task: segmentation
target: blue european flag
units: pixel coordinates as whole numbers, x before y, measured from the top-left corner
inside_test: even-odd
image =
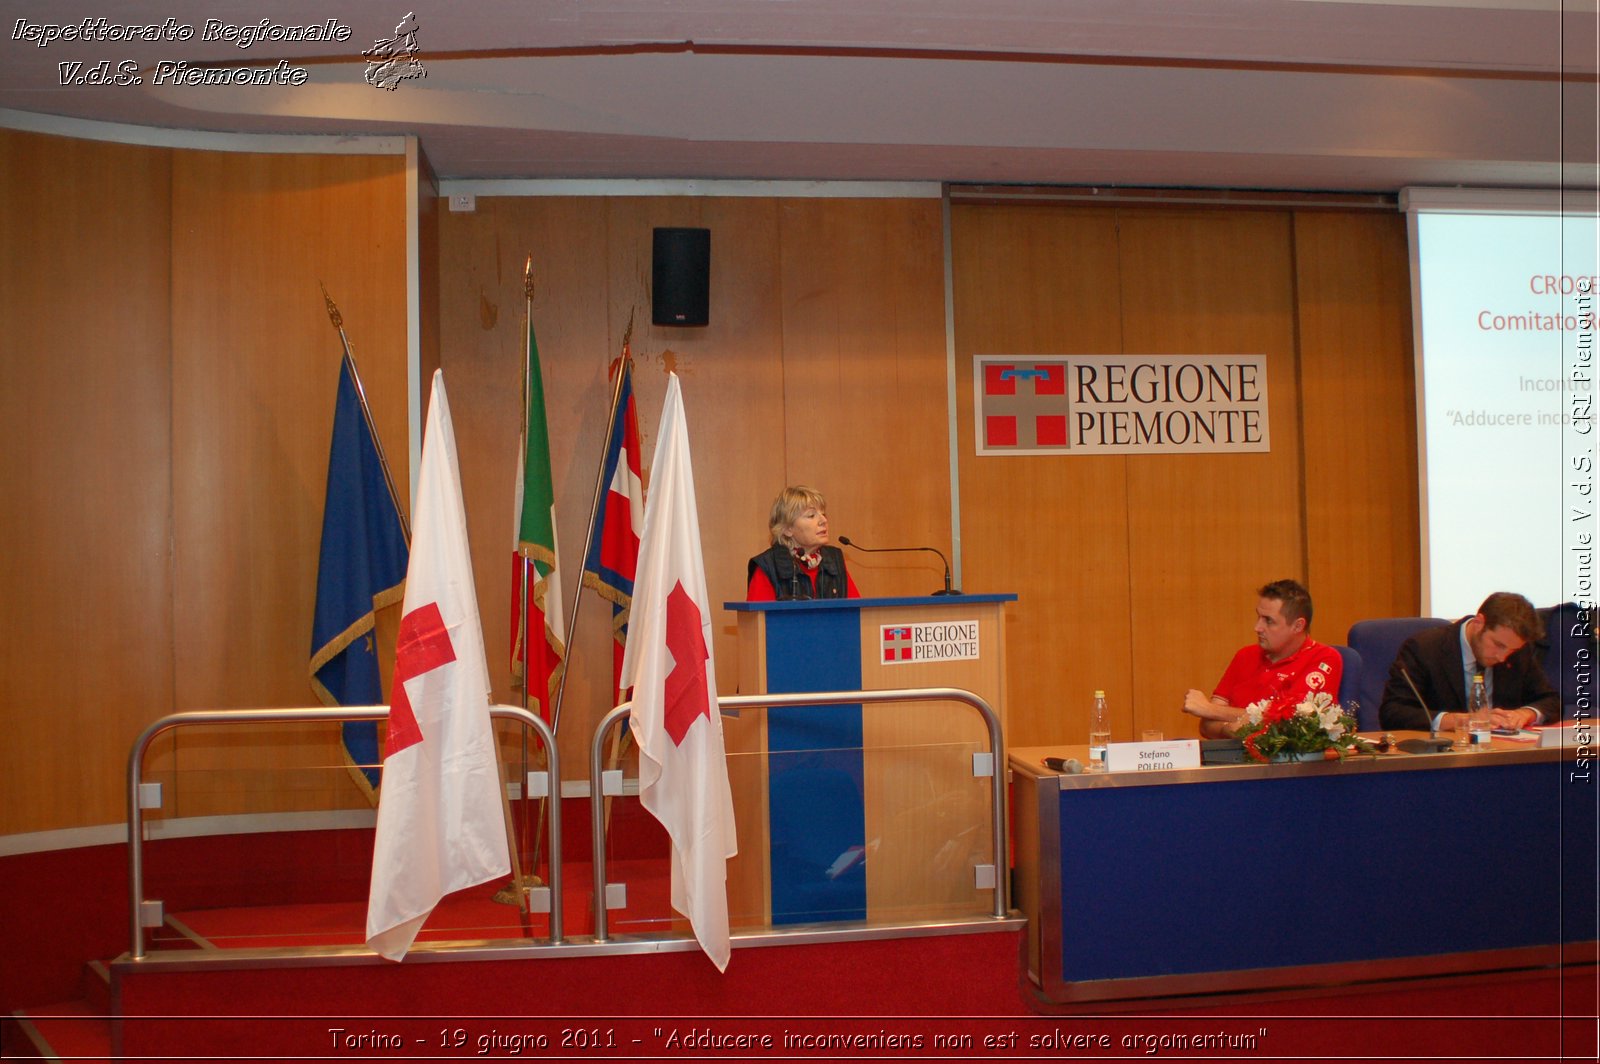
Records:
[[[351,361],[342,359],[330,450],[310,659],[311,684],[326,705],[375,705],[383,703],[382,685],[373,635],[376,611],[402,599],[409,552],[404,527],[388,486],[375,439],[361,408]],[[375,797],[381,774],[376,721],[344,722],[342,741],[355,777],[371,799]]]

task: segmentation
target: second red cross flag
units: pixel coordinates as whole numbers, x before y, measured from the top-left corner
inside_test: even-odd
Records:
[[[691,460],[679,380],[671,374],[659,426],[633,595],[632,614],[622,670],[622,684],[634,688],[631,724],[639,746],[641,801],[666,829],[672,840],[672,905],[690,921],[699,944],[720,971],[726,968],[731,950],[726,887],[726,860],[738,852],[714,669],[710,602],[706,587]]]

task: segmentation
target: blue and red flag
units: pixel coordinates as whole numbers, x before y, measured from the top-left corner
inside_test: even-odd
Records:
[[[623,354],[613,366],[612,373],[622,373],[621,385],[610,419],[610,442],[601,479],[605,485],[596,513],[596,523],[582,577],[582,583],[612,602],[614,646],[613,683],[619,703],[623,698],[620,681],[623,652],[626,642],[644,515],[644,497],[637,416],[631,377],[631,358],[625,346]]]

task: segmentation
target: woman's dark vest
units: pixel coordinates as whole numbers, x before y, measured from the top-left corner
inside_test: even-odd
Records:
[[[749,560],[747,572],[747,583],[759,568],[765,574],[775,590],[778,600],[846,598],[848,591],[843,552],[834,546],[820,547],[821,561],[817,571],[815,594],[811,582],[788,548],[781,543],[774,545],[767,551]]]

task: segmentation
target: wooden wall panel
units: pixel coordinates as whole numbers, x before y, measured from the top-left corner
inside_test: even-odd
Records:
[[[479,592],[496,698],[520,702],[509,675],[510,538],[521,363],[522,265],[530,251],[534,256],[536,288],[534,309],[550,428],[564,602],[573,609],[610,397],[607,371],[633,318],[634,380],[644,466],[651,464],[668,369],[681,375],[695,466],[712,602],[734,596],[734,579],[716,559],[740,500],[742,477],[770,481],[758,456],[767,450],[753,437],[767,415],[774,439],[781,425],[776,330],[775,212],[771,201],[566,198],[480,198],[476,214],[442,214],[444,366],[456,413]],[[560,727],[565,778],[587,778],[589,737],[613,703],[611,606],[590,591],[579,606]],[[712,324],[705,329],[657,328],[650,325],[649,283],[652,227],[702,225],[713,226]],[[736,674],[733,640],[718,633],[719,681],[731,692]]]
[[[509,704],[521,704],[521,691],[512,687],[509,660],[514,501],[524,350],[524,265],[531,254],[535,287],[532,308],[549,423],[564,603],[572,609],[608,403],[607,363],[620,349],[627,314],[615,323],[609,307],[605,201],[593,198],[492,198],[478,198],[475,212],[439,213],[441,361],[452,402],[479,602],[495,698]],[[577,736],[595,706],[610,707],[610,608],[590,597],[568,660],[605,660],[604,669],[569,674],[561,732],[564,738]],[[566,777],[587,777],[588,734],[562,743]]]
[[[329,438],[341,348],[326,314],[318,281],[325,283],[342,311],[380,434],[407,507],[404,157],[288,156],[181,151],[173,163],[173,482],[175,705],[177,709],[314,705],[307,669]],[[341,769],[336,724],[261,733],[237,728],[181,736],[174,812],[184,815],[288,806],[365,804]]]
[[[419,352],[418,367],[419,393],[424,396],[433,373],[440,365],[441,324],[439,315],[442,277],[439,240],[439,217],[445,201],[439,197],[438,179],[420,145],[416,151],[416,199],[413,224],[416,228],[418,251],[416,269],[419,318]],[[424,423],[426,410],[418,410],[418,424]],[[409,466],[409,459],[396,464]]]
[[[1305,580],[1290,221],[1287,212],[1123,211],[1120,217],[1125,352],[1131,354],[1265,354],[1267,362],[1271,451],[1248,454],[1141,455],[1128,458],[1130,640],[1134,675],[1134,728],[1122,735],[1130,740],[1148,726],[1176,735],[1193,735],[1195,723],[1180,712],[1185,690],[1194,687],[1210,692],[1237,648],[1253,641],[1255,588],[1280,576]]]
[[[1295,216],[1294,240],[1300,334],[1309,574],[1315,591],[1318,630],[1325,641],[1343,643],[1351,624],[1362,618],[1413,615],[1420,609],[1420,592],[1416,429],[1408,255],[1404,215],[1301,212]]]
[[[123,756],[140,727],[171,708],[309,703],[305,670],[337,347],[315,284],[323,279],[339,301],[405,494],[405,164],[403,158],[280,157],[171,152],[0,132],[0,194],[32,208],[0,216],[1,421],[14,436],[0,475],[8,543],[3,709],[8,733],[47,755],[9,774],[0,832],[32,831],[120,820]],[[959,458],[966,589],[1021,593],[1008,612],[1010,742],[1027,745],[1082,740],[1090,690],[1107,688],[1121,735],[1148,724],[1191,735],[1175,704],[1187,685],[1208,686],[1248,634],[1253,585],[1280,574],[1311,576],[1322,638],[1335,642],[1352,618],[1416,608],[1415,457],[1403,231],[1396,217],[959,204],[953,207]],[[713,601],[742,597],[745,559],[763,546],[766,505],[784,482],[811,481],[830,494],[836,530],[872,545],[949,541],[940,229],[936,202],[560,197],[481,200],[473,215],[420,206],[438,241],[421,252],[437,286],[437,313],[423,277],[423,320],[450,382],[495,695],[512,702],[505,659],[524,255],[536,254],[535,319],[545,360],[568,600],[575,586],[608,395],[604,371],[633,312],[638,402],[648,463],[668,367],[683,376]],[[976,460],[972,452],[972,355],[1260,349],[1270,357],[1274,451],[1270,456]],[[359,803],[353,788],[323,787],[339,754],[328,728],[253,739],[196,736],[156,760],[181,767],[179,813],[234,809],[244,792],[262,809]],[[649,325],[650,229],[703,224],[713,229],[711,326],[703,330]],[[570,778],[584,775],[589,729],[610,704],[610,609],[591,596],[577,637],[563,748]],[[916,593],[938,579],[933,566],[851,562],[868,594]],[[718,620],[719,682],[735,689],[734,621]],[[97,629],[96,611],[139,622]]]
[[[639,306],[634,349],[641,370],[636,378],[644,465],[651,464],[668,369],[680,376],[692,452],[707,582],[714,615],[716,672],[720,692],[737,690],[736,619],[719,604],[745,598],[745,561],[764,545],[766,510],[785,479],[783,444],[786,410],[780,211],[778,201],[770,198],[619,198],[608,208],[613,319],[625,321],[625,310]],[[710,324],[700,329],[649,325],[652,228],[669,226],[702,226],[711,229]]]
[[[1283,575],[1308,581],[1319,604],[1316,632],[1326,642],[1340,642],[1351,619],[1415,610],[1415,476],[1403,229],[1395,219],[1270,210],[1200,211],[1189,209],[957,204],[953,210],[963,554],[969,590],[1019,590],[1009,636],[1009,741],[1013,744],[1083,742],[1091,690],[1107,689],[1117,735],[1134,739],[1145,727],[1190,736],[1196,727],[1179,709],[1186,688],[1211,689],[1236,648],[1252,640],[1254,587]],[[973,456],[970,366],[974,354],[1259,353],[1268,357],[1272,451],[1261,455],[991,458]],[[1382,479],[1371,471],[1387,465],[1404,473]],[[1393,558],[1393,565],[1371,567],[1371,557]]]
[[[1097,349],[1132,353],[1258,351],[1269,354],[1274,446],[1269,456],[1135,456],[1127,459],[1127,586],[1109,593],[1125,597],[1132,620],[1122,641],[1137,680],[1129,706],[1106,681],[1062,675],[1061,688],[1020,663],[1042,633],[1036,630],[1013,639],[1012,736],[1027,735],[1035,705],[1065,706],[1073,722],[1051,741],[1075,739],[1087,690],[1106,684],[1130,737],[1147,726],[1189,735],[1193,724],[1176,709],[1186,686],[1210,687],[1233,650],[1248,640],[1253,587],[1280,574],[1308,580],[1319,601],[1318,635],[1339,642],[1352,619],[1415,610],[1415,493],[1403,230],[1393,218],[1345,220],[1358,234],[1338,244],[1337,216],[1312,215],[1314,230],[1333,250],[1319,250],[1318,277],[1298,283],[1328,294],[1320,316],[1296,317],[1294,245],[1286,212],[1190,212],[1161,210],[1119,213],[1121,259],[1109,272],[1120,276],[1123,340]],[[1023,328],[1062,312],[1033,302],[1017,275],[1040,276],[1039,250],[1057,239],[1045,217],[1061,208],[1004,208],[1018,244],[1015,256],[997,256],[987,277],[968,276],[964,224],[993,208],[957,208],[958,346],[969,350],[968,294],[988,286],[974,313],[1022,302],[1012,319]],[[969,583],[991,549],[980,533],[987,523],[1014,540],[1009,526],[1052,519],[1022,513],[985,493],[984,464],[969,458],[969,402],[963,399],[963,524]],[[1168,618],[1183,614],[1187,602],[1193,611],[1217,609],[1217,623],[1177,632]],[[990,351],[1032,353],[1050,349],[1006,342],[1003,324],[996,324]],[[1302,386],[1295,351],[1298,328],[1315,375]],[[1103,630],[1118,625],[1120,613],[1103,602],[1090,606]],[[1103,489],[1092,497],[1114,512],[1102,521],[1116,529],[1119,498]],[[1387,481],[1371,472],[1386,461],[1407,471]],[[1120,534],[1103,530],[1090,539],[1104,549]],[[1395,558],[1394,566],[1369,566],[1368,557]],[[1029,583],[1032,598],[1058,585]],[[1102,671],[1115,673],[1117,661],[1102,659]],[[1089,497],[1068,487],[1062,497]]]
[[[972,359],[979,354],[1041,355],[1114,353],[1122,349],[1117,223],[1112,211],[957,205],[952,218],[964,584],[972,592],[1018,592],[1020,600],[1007,608],[1008,745],[1087,741],[1087,710],[1094,688],[1106,688],[1123,734],[1132,728],[1133,683],[1130,646],[1127,459],[1119,456],[974,456]]]
[[[951,550],[941,217],[935,200],[814,200],[787,200],[781,207],[784,430],[782,482],[810,484],[827,495],[832,538],[844,535],[868,547],[935,546],[949,558]],[[847,564],[863,596],[925,595],[942,587],[943,565],[931,553],[869,554],[847,550]],[[756,503],[745,520],[747,555],[764,548],[767,508]],[[769,503],[784,483],[772,483],[764,494]]]
[[[0,283],[0,538],[6,553],[0,568],[0,723],[7,755],[0,779],[0,835],[116,822],[123,817],[126,752],[146,723],[170,709],[173,685],[170,521],[168,324],[170,155],[169,151],[0,130]]]
[[[574,599],[609,396],[606,372],[632,315],[636,390],[644,464],[650,466],[668,370],[682,380],[712,603],[743,599],[747,558],[765,547],[766,509],[783,484],[810,477],[837,498],[829,508],[855,520],[839,530],[887,542],[948,542],[948,487],[945,460],[938,208],[936,201],[779,201],[762,198],[479,198],[476,213],[441,213],[443,361],[456,415],[480,599],[497,698],[517,700],[501,650],[509,641],[509,546],[517,423],[522,261],[533,253],[537,286],[534,314],[544,372],[566,603]],[[580,606],[560,729],[566,778],[585,777],[589,736],[611,704],[611,607],[590,592]],[[650,322],[651,230],[667,226],[703,226],[712,230],[710,324],[703,328],[655,327]],[[734,618],[719,614],[715,646],[720,688],[731,693],[738,687]],[[920,567],[867,589],[877,595],[937,587],[938,570]],[[874,416],[863,418],[855,402],[872,394]]]

